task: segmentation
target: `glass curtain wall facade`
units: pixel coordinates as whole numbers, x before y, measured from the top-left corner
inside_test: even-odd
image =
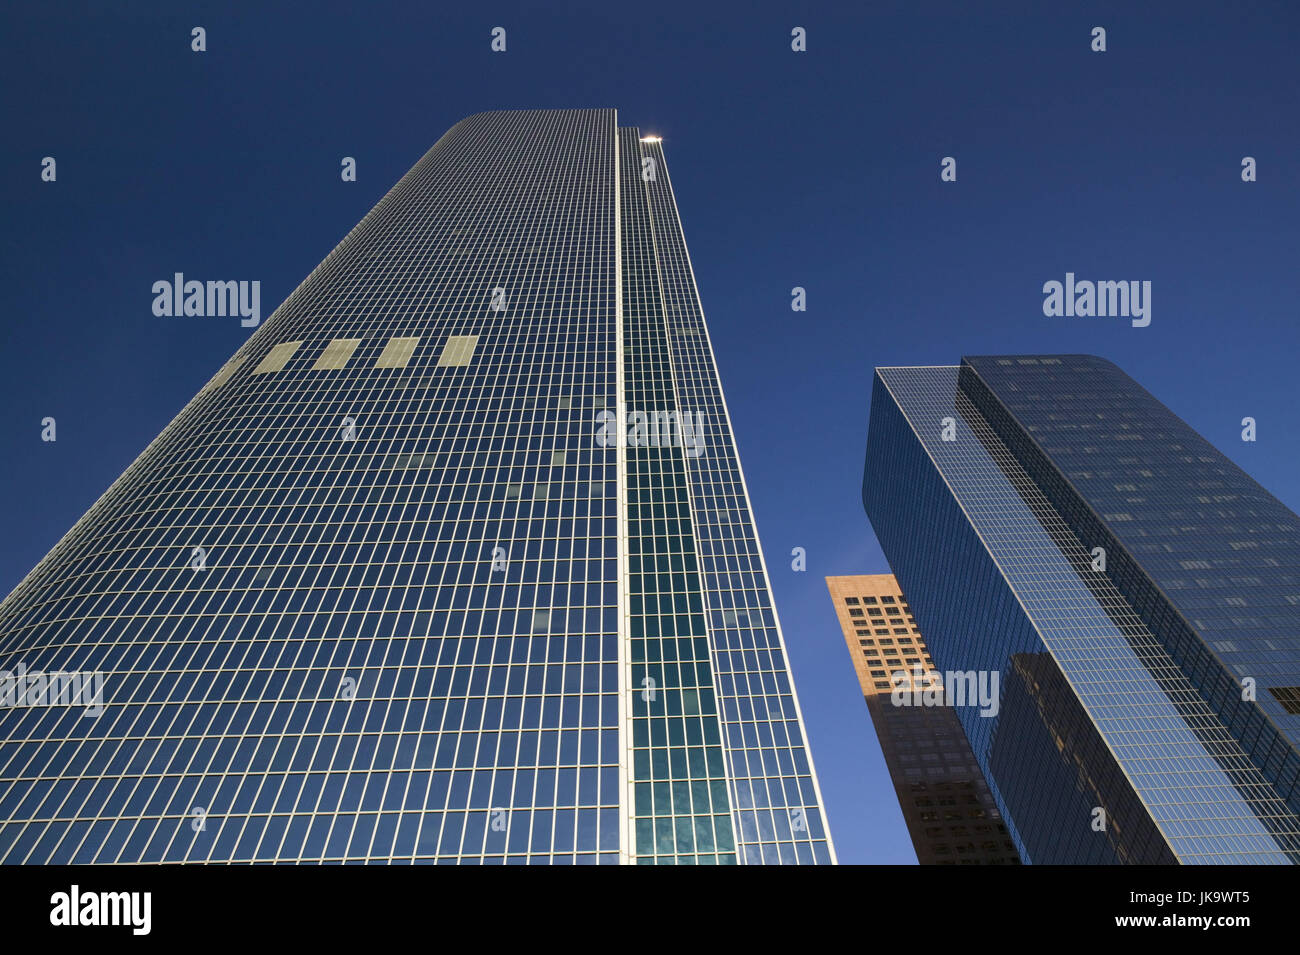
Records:
[[[0,861],[7,863],[209,862],[792,863],[834,860],[744,485],[660,147],[619,126],[614,109],[491,112],[469,117],[451,129],[338,245],[0,606],[0,672],[28,674],[0,711]],[[69,706],[32,692],[30,674],[94,674],[102,681],[101,705]],[[643,421],[669,422],[647,441]]]
[[[954,367],[877,368],[862,497],[868,516],[941,670],[997,671],[1002,691],[996,715],[963,706],[957,713],[1022,855],[1028,862],[1293,863],[1300,861],[1300,716],[1285,702],[1300,676],[1300,520],[1113,364],[1090,355],[973,357]]]

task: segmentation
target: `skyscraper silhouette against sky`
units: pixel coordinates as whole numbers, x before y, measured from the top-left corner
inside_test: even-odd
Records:
[[[959,717],[1021,852],[1029,862],[1296,863],[1300,853],[1300,519],[1112,363],[1088,355],[967,357],[957,366],[876,369],[863,493],[866,511],[940,670],[998,672],[1003,693],[997,714],[958,706]]]
[[[660,143],[618,123],[613,109],[486,112],[452,128],[320,264],[0,606],[0,671],[102,673],[103,708],[26,704],[0,708],[0,862],[397,861],[812,863],[834,858],[738,459]]]

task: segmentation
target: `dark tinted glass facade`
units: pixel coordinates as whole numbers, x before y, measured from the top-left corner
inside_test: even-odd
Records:
[[[969,357],[956,367],[876,369],[863,503],[941,670],[997,670],[1003,695],[996,715],[962,707],[957,712],[1023,857],[1030,862],[1292,863],[1300,860],[1299,717],[1287,711],[1285,688],[1295,686],[1300,665],[1297,517],[1115,366],[1092,356]]]
[[[811,761],[661,148],[601,109],[480,113],[453,127],[327,257],[0,606],[0,672],[98,674],[103,705],[73,706],[30,692],[0,708],[0,862],[325,862],[786,863],[834,861]]]

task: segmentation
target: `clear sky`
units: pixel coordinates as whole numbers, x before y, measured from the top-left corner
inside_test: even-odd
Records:
[[[822,577],[887,571],[859,501],[871,374],[877,364],[954,364],[962,354],[1088,352],[1110,357],[1294,509],[1300,507],[1297,264],[1300,211],[1300,8],[1293,3],[769,3],[726,4],[267,3],[49,4],[0,11],[0,314],[5,336],[0,351],[0,594],[14,587],[250,334],[235,318],[155,318],[151,284],[178,271],[203,279],[260,279],[265,317],[446,129],[469,113],[496,108],[616,106],[621,122],[662,136],[759,527],[833,833],[842,862],[915,862]],[[1046,318],[1043,285],[1070,272],[1080,279],[1151,281],[1151,325],[1138,329],[1122,318]],[[340,181],[341,157],[357,158],[358,182]],[[207,53],[190,51],[191,27],[207,28]],[[1241,441],[1242,417],[1258,419],[1258,441]],[[790,310],[792,287],[807,289],[807,312]],[[790,50],[794,26],[807,28],[807,52]],[[790,570],[794,546],[807,548],[807,572]],[[41,442],[41,420],[57,419],[57,442]],[[44,156],[56,158],[57,182],[40,181]],[[955,158],[957,181],[940,182],[940,161]],[[1091,51],[1093,26],[1106,28],[1106,53]],[[1256,158],[1258,181],[1241,181],[1244,156]],[[506,52],[490,51],[494,26],[506,28]]]

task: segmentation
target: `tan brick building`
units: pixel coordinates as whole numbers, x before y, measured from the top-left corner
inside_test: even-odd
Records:
[[[919,665],[928,672],[934,665],[896,579],[890,574],[829,577],[825,578],[920,864],[1020,864],[1020,859],[1002,821],[955,712],[948,706],[892,706],[890,674]]]

